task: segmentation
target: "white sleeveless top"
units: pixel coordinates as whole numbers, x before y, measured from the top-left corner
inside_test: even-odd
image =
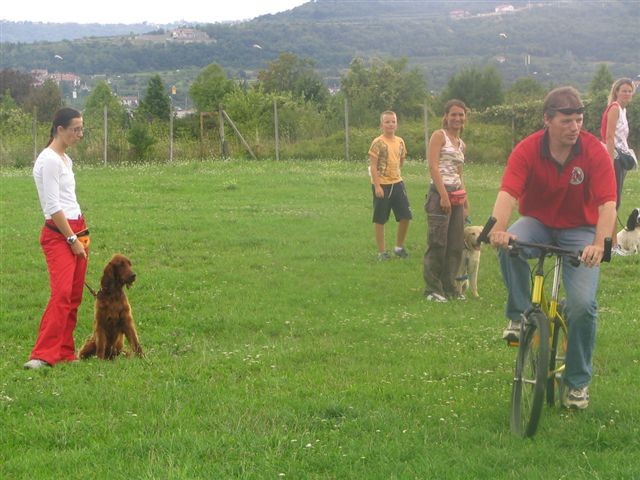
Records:
[[[622,108],[620,105],[618,120],[616,124],[615,133],[614,146],[624,151],[628,151],[629,147],[627,141],[629,133],[629,127],[627,118],[626,113],[626,108]]]
[[[460,176],[458,172],[459,167],[464,164],[464,155],[465,145],[461,138],[459,147],[454,146],[444,129],[441,129],[445,139],[445,143],[440,150],[439,171],[444,183],[445,187],[449,187],[460,188],[462,184]],[[430,183],[434,183],[432,179]]]

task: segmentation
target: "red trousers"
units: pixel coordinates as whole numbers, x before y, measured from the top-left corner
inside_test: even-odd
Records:
[[[40,238],[40,243],[44,252],[48,269],[51,295],[40,324],[38,336],[29,359],[40,359],[52,365],[62,361],[71,361],[76,360],[75,348],[73,335],[77,320],[78,308],[81,304],[87,266],[87,259],[73,254],[63,235],[43,226]],[[70,226],[75,233],[86,228],[84,219],[69,220]]]

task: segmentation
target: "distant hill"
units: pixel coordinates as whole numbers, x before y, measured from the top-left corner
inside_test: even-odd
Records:
[[[640,70],[640,34],[640,3],[636,0],[555,0],[551,1],[419,0],[314,0],[289,11],[234,24],[209,24],[196,27],[208,34],[208,41],[183,42],[161,35],[140,35],[127,25],[121,26],[129,30],[125,35],[102,38],[96,36],[65,42],[2,43],[2,68],[65,70],[83,75],[106,74],[111,75],[144,72],[193,71],[214,62],[219,64],[235,77],[249,78],[285,51],[313,60],[317,69],[328,79],[337,79],[354,57],[407,57],[410,64],[424,71],[429,87],[436,90],[443,86],[452,74],[465,67],[496,65],[507,83],[526,75],[541,79],[543,83],[587,85],[599,64],[606,63],[615,76],[636,76]],[[54,55],[64,56],[64,65],[57,64]]]
[[[141,34],[164,28],[171,28],[176,25],[158,25],[145,23],[133,24],[101,24],[55,23],[33,22],[12,22],[0,19],[0,43],[31,43],[43,41],[52,42],[67,40],[75,40],[88,37],[108,37],[135,34]]]

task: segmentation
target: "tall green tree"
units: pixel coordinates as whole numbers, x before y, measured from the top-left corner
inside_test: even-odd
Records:
[[[348,100],[350,107],[350,120],[355,125],[377,124],[377,119],[380,112],[389,109],[393,110],[402,117],[416,118],[422,115],[423,107],[426,96],[426,83],[423,75],[416,69],[408,70],[406,58],[385,60],[374,59],[367,63],[362,58],[355,58],[351,63],[348,71],[341,79],[341,90]]]
[[[99,82],[87,98],[84,108],[83,114],[85,125],[93,129],[98,128],[103,123],[104,111],[104,107],[107,106],[108,121],[110,126],[123,127],[126,119],[126,112],[120,100],[112,91],[105,80]]]
[[[156,74],[150,78],[145,95],[139,106],[137,113],[145,115],[149,119],[154,120],[168,121],[171,113],[171,99],[166,91],[160,75]]]
[[[584,128],[588,130],[599,138],[600,136],[600,128],[602,115],[607,106],[609,92],[614,81],[614,79],[606,64],[602,64],[597,69],[589,85],[589,92],[588,97],[584,99],[586,108],[584,119]]]
[[[262,70],[258,73],[258,79],[260,87],[265,93],[290,93],[295,97],[300,97],[306,101],[310,101],[322,105],[326,100],[328,96],[328,90],[321,77],[314,69],[314,62],[310,59],[299,58],[293,53],[285,52],[280,54],[277,60],[270,63],[266,69]]]
[[[14,99],[18,105],[23,105],[30,92],[33,81],[32,75],[15,70],[7,69],[2,69],[0,72],[0,97],[7,95]]]
[[[492,66],[481,69],[474,67],[464,69],[452,77],[450,79],[440,98],[440,103],[445,104],[449,99],[456,98],[462,100],[469,107],[476,110],[484,110],[489,107],[503,103],[504,95],[502,88],[502,78],[496,68]]]
[[[603,91],[608,93],[614,81],[614,79],[606,64],[601,64],[596,71],[589,85],[589,90],[590,94],[595,94],[603,92]]]
[[[42,86],[31,89],[25,101],[25,107],[28,111],[37,110],[37,119],[41,122],[50,122],[52,119],[56,110],[62,106],[62,96],[58,85],[52,79],[47,79]]]
[[[510,88],[506,91],[505,98],[506,102],[510,104],[515,104],[525,102],[531,100],[539,100],[545,97],[548,89],[532,77],[523,77],[516,80]]]
[[[189,94],[199,112],[207,112],[216,111],[226,95],[234,90],[235,86],[233,81],[229,80],[225,72],[219,65],[214,63],[209,65],[200,72],[190,87]]]

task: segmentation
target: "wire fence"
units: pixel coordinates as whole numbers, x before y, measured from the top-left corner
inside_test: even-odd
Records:
[[[380,114],[374,114],[368,127],[355,127],[350,124],[351,109],[346,99],[338,123],[334,112],[332,121],[318,113],[301,112],[288,105],[281,105],[274,101],[270,109],[249,120],[246,112],[229,111],[222,106],[215,112],[203,112],[179,119],[172,113],[167,120],[145,122],[141,135],[147,140],[146,148],[140,148],[140,139],[133,135],[134,125],[119,123],[112,119],[106,106],[99,118],[85,118],[85,131],[83,140],[71,152],[72,156],[87,164],[109,165],[142,162],[160,163],[227,158],[268,159],[343,159],[349,161],[366,161],[368,149],[372,139],[379,134],[378,119]],[[470,113],[464,135],[469,160],[481,163],[504,162],[514,145],[524,136],[543,125],[537,104],[523,110],[502,107],[498,112]],[[1,126],[0,151],[0,167],[25,167],[32,164],[49,139],[49,125],[38,123],[36,112],[19,116]],[[440,127],[441,118],[433,113],[425,101],[422,118],[405,119],[402,112],[397,112],[399,117],[399,135],[405,140],[410,156],[415,159],[425,159],[430,132]],[[639,136],[632,132],[631,143]]]

